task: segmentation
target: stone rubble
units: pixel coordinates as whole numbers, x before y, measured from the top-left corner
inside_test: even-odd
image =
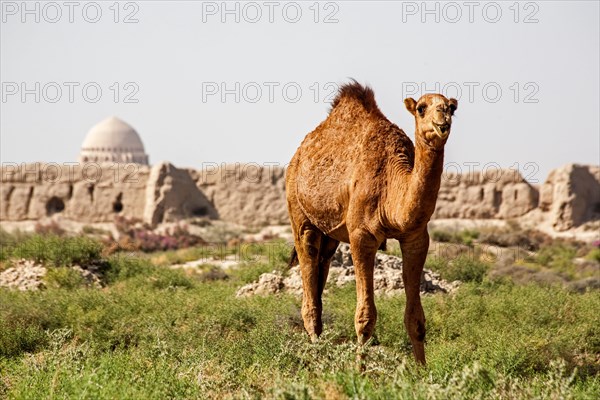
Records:
[[[20,259],[15,262],[14,266],[0,272],[0,287],[4,287],[23,291],[45,289],[45,277],[47,273],[47,268],[40,264],[35,263],[33,260]],[[96,288],[101,288],[102,286],[100,277],[101,275],[95,266],[91,266],[87,268],[83,268],[78,265],[74,265],[68,268],[70,268],[80,273],[80,274],[87,285]]]
[[[238,297],[273,294],[281,292],[286,292],[298,295],[302,295],[302,281],[299,266],[292,267],[287,276],[283,276],[280,272],[276,271],[262,274],[257,281],[246,285],[240,288],[237,293]],[[374,275],[374,283],[375,293],[379,295],[397,295],[403,292],[404,286],[402,279],[402,258],[377,252]],[[333,257],[328,278],[328,282],[340,287],[345,285],[355,280],[354,266],[348,244],[341,244]],[[439,274],[425,268],[422,278],[421,287],[421,293],[435,293],[439,292],[450,293],[456,290],[460,283],[459,281],[449,283],[440,278]]]
[[[102,286],[101,279],[101,275],[95,266],[90,266],[85,269],[78,265],[74,265],[69,267],[80,273],[86,284],[88,286],[96,288],[101,288]]]
[[[21,259],[16,262],[15,266],[8,269],[0,273],[0,287],[5,287],[22,291],[33,290],[37,290],[44,287],[43,278],[45,277],[47,270],[40,264],[36,264],[34,261]]]
[[[185,269],[183,270],[192,269],[197,269],[203,266],[208,265],[212,266],[217,267],[225,271],[233,268],[239,266],[240,263],[238,255],[232,254],[223,258],[211,257],[205,257],[200,259],[187,262],[180,264],[174,264],[169,267],[172,269]]]

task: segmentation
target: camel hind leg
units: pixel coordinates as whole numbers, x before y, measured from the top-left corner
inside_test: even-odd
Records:
[[[322,317],[321,319],[322,310],[320,272],[319,266],[321,245],[323,241],[324,234],[307,221],[301,225],[299,230],[295,235],[295,248],[300,266],[303,287],[302,310],[302,315],[305,329],[313,341],[322,333]]]
[[[321,298],[326,284],[330,266],[331,261],[336,251],[339,244],[339,241],[325,235],[321,243],[319,258],[319,275],[318,294]]]
[[[321,236],[319,244],[318,235],[313,233],[315,232],[311,229],[298,240],[293,250],[290,262],[290,266],[295,265],[297,260],[300,264],[301,272],[303,283],[303,298],[302,313],[305,329],[313,341],[322,333],[322,296],[327,280],[331,260],[340,242],[324,235]],[[317,263],[315,264],[314,250],[318,244],[319,248],[317,259]],[[296,247],[303,249],[298,251]],[[299,261],[301,257],[304,261]]]

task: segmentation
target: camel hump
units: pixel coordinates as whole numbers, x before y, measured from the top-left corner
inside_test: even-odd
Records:
[[[337,94],[332,103],[331,110],[334,110],[343,100],[348,99],[360,103],[367,112],[379,111],[375,98],[373,90],[368,86],[363,86],[352,78],[351,82],[345,84],[340,87]]]

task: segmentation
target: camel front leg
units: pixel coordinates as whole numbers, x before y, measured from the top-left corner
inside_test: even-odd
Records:
[[[357,303],[355,317],[355,327],[358,339],[359,346],[363,345],[370,339],[373,334],[377,317],[374,295],[373,277],[375,256],[379,244],[374,239],[369,233],[357,233],[350,236],[350,245],[355,271],[357,298]]]
[[[429,246],[429,236],[426,230],[425,232],[409,240],[404,240],[400,242],[403,260],[403,278],[406,296],[406,304],[404,320],[405,326],[411,341],[415,358],[418,363],[425,364],[425,354],[424,343],[426,332],[425,321],[425,317],[420,297],[420,291],[421,277]]]

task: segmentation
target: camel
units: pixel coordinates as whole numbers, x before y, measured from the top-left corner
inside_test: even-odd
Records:
[[[355,328],[360,350],[373,335],[377,317],[373,285],[374,260],[377,250],[383,246],[388,238],[398,240],[401,246],[406,302],[404,321],[412,345],[414,357],[418,363],[425,364],[425,318],[420,298],[420,282],[429,244],[427,224],[435,208],[443,166],[444,147],[450,133],[452,118],[458,103],[439,94],[425,94],[417,102],[412,98],[405,99],[404,104],[415,119],[415,145],[399,127],[388,120],[378,108],[372,89],[353,81],[341,86],[327,117],[317,128],[306,136],[291,160],[286,173],[286,196],[294,239],[294,247],[289,265],[300,264],[303,287],[302,314],[305,329],[312,340],[316,341],[322,332],[322,295],[327,279],[331,259],[341,241],[349,243],[355,267],[357,299],[355,318]]]

